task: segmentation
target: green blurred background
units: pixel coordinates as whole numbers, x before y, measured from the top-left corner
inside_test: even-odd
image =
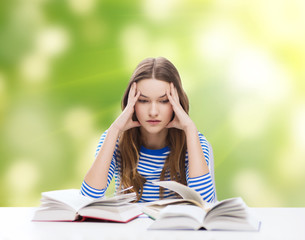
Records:
[[[94,159],[95,149],[100,136],[119,114],[121,97],[134,68],[143,58],[163,56],[171,60],[180,72],[184,87],[190,99],[190,114],[199,129],[208,139],[214,148],[216,181],[218,200],[239,195],[251,206],[304,207],[305,197],[305,2],[301,0],[146,0],[117,1],[109,0],[5,0],[0,2],[0,202],[0,206],[38,206],[41,191],[68,188],[79,188],[84,176]]]

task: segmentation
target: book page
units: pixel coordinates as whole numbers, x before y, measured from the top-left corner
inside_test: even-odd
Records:
[[[92,203],[90,205],[110,206],[113,206],[125,204],[130,202],[134,200],[136,200],[136,194],[135,192],[131,192],[133,193],[120,194],[109,197],[98,198],[96,199],[92,199]]]
[[[193,200],[197,202],[204,208],[205,206],[205,204],[200,194],[193,189],[189,187],[174,181],[160,181],[158,182],[153,182],[153,184],[166,188],[173,191],[177,193],[184,199],[189,199]]]
[[[158,216],[161,210],[167,206],[168,205],[194,205],[199,207],[202,208],[202,206],[196,201],[188,199],[161,199],[163,200],[159,200],[149,203],[145,204],[145,205],[142,210],[142,211],[150,217],[154,219],[156,219]]]
[[[76,213],[80,209],[84,207],[89,205],[110,206],[118,206],[132,201],[136,199],[136,193],[131,193],[118,195],[108,198],[104,197],[95,199],[91,198],[81,195],[79,189],[68,189],[66,190],[61,190],[46,192],[42,193],[42,206],[54,207],[56,206],[62,208],[69,209],[73,209]]]
[[[203,227],[202,225],[192,218],[181,216],[183,217],[179,217],[171,218],[172,217],[164,218],[160,219],[155,221],[150,225],[148,229],[151,230],[197,230]],[[185,237],[181,239],[187,239],[187,237]],[[189,239],[193,239],[191,238],[189,237]]]
[[[210,211],[207,212],[204,222],[205,227],[208,229],[219,230],[219,229],[226,230],[258,230],[260,222],[256,217],[252,215],[247,206],[239,196],[238,198],[233,198],[224,200],[219,202],[212,207]]]
[[[202,208],[192,205],[168,205],[168,206],[161,210],[157,220],[160,218],[171,217],[183,217],[183,216],[191,218],[195,220],[199,223],[202,224],[205,217],[206,213]]]
[[[236,198],[234,198],[226,199],[215,204],[213,206],[208,212],[207,214],[207,218],[213,218],[214,216],[221,215],[231,215],[236,216],[245,217],[245,211],[247,207],[246,205],[240,197]]]
[[[172,230],[197,230],[204,227],[202,223],[205,215],[206,214],[205,210],[200,207],[192,205],[169,205],[159,212],[161,213],[154,222],[150,225],[149,229],[154,229],[159,230],[163,229]]]
[[[81,208],[91,203],[93,200],[87,197],[81,195],[79,189],[67,189],[65,190],[60,190],[45,192],[42,193],[42,203],[46,202],[49,206],[53,204],[54,206],[59,204],[60,205],[64,204],[66,206],[71,208],[76,212]]]

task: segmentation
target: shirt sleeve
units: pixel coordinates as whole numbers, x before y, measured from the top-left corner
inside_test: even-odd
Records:
[[[192,188],[200,194],[205,201],[212,203],[215,201],[215,195],[214,186],[210,173],[208,173],[206,174],[198,177],[190,178],[188,180],[188,186]]]
[[[80,191],[82,195],[87,196],[93,198],[99,198],[104,197],[106,191],[113,177],[115,171],[116,161],[116,157],[118,146],[118,140],[117,140],[111,163],[109,169],[107,180],[107,184],[106,188],[102,189],[97,189],[92,187],[83,180]],[[96,147],[95,158],[96,158],[99,152],[107,134],[107,131],[105,131],[102,135],[99,141],[97,148]]]
[[[200,194],[205,201],[212,203],[216,200],[215,189],[211,174],[210,161],[210,153],[208,141],[206,139],[201,133],[198,133],[199,138],[200,142],[205,158],[207,164],[209,168],[209,173],[205,174],[204,175],[191,178],[189,177],[189,173],[188,164],[187,165],[187,170],[186,174],[187,178],[187,182],[188,186],[192,188]],[[188,163],[188,159],[187,162]]]

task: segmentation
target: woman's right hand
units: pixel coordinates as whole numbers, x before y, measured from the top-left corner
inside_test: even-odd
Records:
[[[133,83],[129,91],[128,100],[127,105],[121,114],[117,118],[110,127],[103,142],[94,162],[92,166],[89,170],[85,178],[85,182],[90,186],[97,189],[106,189],[107,185],[109,170],[115,149],[118,137],[123,132],[131,128],[138,127],[141,125],[138,121],[133,121],[132,117],[134,113],[134,107],[140,95],[140,92],[137,92],[136,83]]]
[[[142,125],[137,121],[134,121],[133,122],[132,117],[134,113],[134,107],[140,95],[140,94],[139,90],[137,93],[136,82],[134,82],[131,86],[129,92],[127,105],[123,111],[119,116],[113,123],[113,124],[110,126],[115,128],[121,133],[131,128],[138,127]]]

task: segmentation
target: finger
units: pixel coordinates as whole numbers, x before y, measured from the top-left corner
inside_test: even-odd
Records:
[[[139,98],[139,97],[141,93],[140,91],[137,91],[137,93],[135,97],[138,98]]]
[[[141,125],[139,121],[133,121],[133,127],[140,127]]]
[[[138,93],[136,91],[136,83],[134,82],[131,86],[129,93],[128,100],[129,103],[133,103],[134,104],[135,102],[134,98],[139,98],[137,97]]]
[[[141,125],[139,121],[133,121],[131,120],[127,125],[127,129],[135,128],[136,127],[140,127]]]
[[[171,96],[169,88],[168,90],[167,88],[166,93],[168,98],[171,104],[173,105],[174,103],[173,97]]]
[[[134,84],[132,84],[129,90],[128,97],[128,102],[130,102],[134,93],[134,92],[133,88]]]
[[[133,94],[132,97],[136,96],[137,92],[137,85],[135,81],[132,86],[133,90]]]
[[[172,105],[174,109],[178,107],[179,107],[179,99],[180,98],[176,99],[173,93],[173,91],[169,90],[168,95],[168,99],[169,97],[170,102]]]
[[[175,120],[174,120],[170,122],[169,122],[166,127],[167,128],[176,128]]]
[[[175,100],[175,101],[179,102],[179,97],[178,92],[173,83],[171,83],[171,89],[172,95]]]
[[[134,105],[136,103],[141,93],[140,92],[139,90],[136,94],[136,96],[134,98]]]
[[[131,90],[130,94],[131,92],[131,97],[134,97],[136,94],[136,82],[134,82],[131,87],[130,92]]]
[[[170,94],[173,100],[175,100],[174,95],[174,86],[172,82],[170,85]]]

